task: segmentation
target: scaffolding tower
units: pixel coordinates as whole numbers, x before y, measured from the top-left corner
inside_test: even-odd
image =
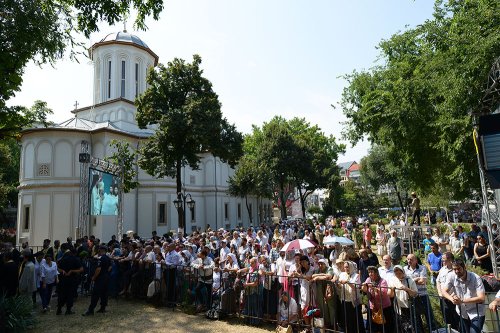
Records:
[[[500,233],[493,234],[492,226],[495,222],[498,227],[500,225],[500,221],[498,201],[495,195],[495,191],[491,188],[485,173],[486,173],[478,145],[480,141],[477,130],[478,118],[482,116],[500,112],[500,56],[494,63],[489,73],[484,94],[476,110],[472,113],[473,121],[475,127],[474,134],[481,186],[482,198],[482,224],[487,226],[488,232],[490,251],[494,275],[500,279]]]

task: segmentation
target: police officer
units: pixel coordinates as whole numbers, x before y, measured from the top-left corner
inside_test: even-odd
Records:
[[[66,304],[66,311],[65,313],[67,316],[75,313],[71,310],[74,302],[75,291],[78,281],[79,276],[83,271],[83,267],[80,260],[71,251],[70,247],[67,243],[61,244],[61,250],[63,254],[58,264],[59,278],[58,303],[56,315],[62,314],[62,307]]]
[[[85,316],[89,316],[94,314],[94,310],[97,305],[98,300],[100,299],[100,309],[96,312],[101,313],[105,313],[108,299],[108,295],[109,273],[111,270],[111,262],[110,258],[106,254],[107,248],[105,245],[101,245],[99,249],[97,265],[95,272],[91,280],[94,282],[94,287],[92,291],[91,302],[89,307],[87,311],[81,315]]]

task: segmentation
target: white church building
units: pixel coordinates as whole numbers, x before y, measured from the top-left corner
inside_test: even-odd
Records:
[[[126,141],[136,148],[153,133],[153,129],[139,129],[135,120],[136,110],[134,99],[146,90],[146,74],[149,68],[158,64],[158,57],[140,38],[124,31],[108,35],[88,50],[93,63],[94,77],[93,105],[72,110],[73,117],[63,123],[45,128],[33,128],[24,130],[21,134],[21,155],[17,226],[17,242],[29,241],[30,245],[41,245],[44,238],[64,240],[69,236],[74,237],[78,234],[94,235],[106,241],[118,233],[118,216],[89,215],[85,212],[85,230],[79,230],[82,205],[80,197],[81,175],[79,156],[82,150],[82,142],[86,143],[91,156],[102,159],[112,154],[110,142],[114,140]],[[190,193],[195,203],[194,209],[186,211],[186,227],[188,232],[197,229],[205,230],[208,225],[212,228],[230,228],[250,226],[250,218],[244,198],[233,197],[228,194],[228,179],[235,171],[213,155],[204,154],[199,170],[183,169],[182,180],[186,193]],[[138,169],[139,186],[123,196],[123,231],[131,230],[147,238],[154,230],[160,235],[178,228],[178,216],[173,201],[177,198],[175,180],[171,178],[157,179]],[[269,219],[273,211],[270,202],[253,197],[248,199],[254,226]]]

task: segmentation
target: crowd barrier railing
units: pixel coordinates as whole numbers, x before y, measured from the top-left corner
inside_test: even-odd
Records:
[[[264,322],[280,324],[291,324],[297,332],[307,329],[323,332],[367,333],[430,333],[439,329],[443,332],[461,332],[460,328],[465,326],[464,313],[456,313],[454,305],[438,295],[431,293],[414,297],[407,296],[402,303],[398,297],[390,297],[395,289],[382,286],[355,284],[344,284],[337,281],[309,281],[305,278],[271,275],[260,275],[244,271],[239,274],[222,270],[206,270],[180,265],[176,266],[140,261],[125,262],[113,259],[109,282],[109,296],[125,295],[131,298],[143,300],[155,305],[171,307],[182,306],[188,311],[202,311],[213,319],[222,319],[228,316],[236,316],[242,318],[248,325],[258,325]],[[500,322],[499,313],[490,311],[487,306],[495,297],[495,293],[487,293],[484,305],[485,319],[482,328],[484,333],[500,333]],[[90,281],[96,266],[96,259],[84,259],[84,271],[79,289],[81,293],[92,293],[92,287]],[[289,300],[282,296],[283,292],[287,292]],[[481,305],[477,304],[476,311],[481,312]]]

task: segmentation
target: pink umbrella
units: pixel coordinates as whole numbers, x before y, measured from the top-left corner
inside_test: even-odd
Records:
[[[285,244],[280,250],[281,251],[289,252],[290,251],[300,250],[310,248],[316,247],[316,245],[310,241],[309,240],[301,239],[295,239]]]

